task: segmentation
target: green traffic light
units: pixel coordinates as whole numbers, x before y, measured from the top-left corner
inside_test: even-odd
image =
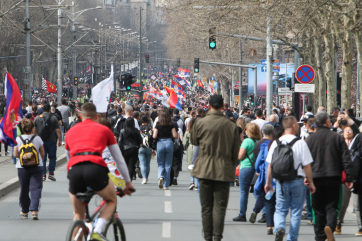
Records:
[[[199,72],[199,69],[197,68],[196,67],[194,71],[197,73]]]
[[[126,87],[127,90],[131,90],[131,87],[129,86]]]
[[[210,42],[209,44],[210,48],[215,48],[216,47],[216,43],[214,42]]]
[[[251,105],[253,106],[254,104],[252,101]]]

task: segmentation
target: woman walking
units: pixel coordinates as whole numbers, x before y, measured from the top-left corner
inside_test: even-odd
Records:
[[[254,167],[255,161],[253,154],[255,145],[256,142],[261,139],[261,134],[260,129],[258,125],[254,123],[248,123],[245,129],[247,138],[242,142],[239,153],[238,157],[240,161],[239,179],[240,191],[241,195],[240,200],[240,211],[239,216],[233,218],[233,222],[234,221],[246,222],[246,215],[249,192],[250,186],[255,173]]]
[[[143,179],[142,184],[147,184],[148,182],[148,178],[150,171],[150,163],[153,151],[152,148],[148,148],[143,143],[138,153],[140,164],[141,172]],[[149,136],[152,132],[152,128],[149,124],[149,119],[147,115],[143,115],[141,119],[142,125],[141,123],[140,129],[141,135],[143,139],[147,136]]]
[[[43,142],[40,137],[35,135],[35,126],[33,121],[29,119],[25,118],[21,121],[21,126],[24,134],[16,138],[17,144],[14,148],[14,155],[17,159],[16,167],[18,171],[18,175],[20,183],[21,188],[20,192],[19,203],[21,208],[20,217],[24,219],[28,219],[28,212],[31,211],[33,220],[38,220],[38,211],[39,213],[41,195],[43,182],[42,177],[43,165],[42,161],[44,157],[44,151]],[[19,156],[19,152],[23,142],[28,140],[34,145],[38,154],[41,154],[38,158],[38,165],[23,167],[20,162]],[[29,195],[29,190],[30,192],[30,198]]]
[[[160,189],[168,190],[170,183],[170,176],[172,165],[174,148],[174,144],[172,138],[177,139],[178,137],[175,126],[173,125],[169,111],[164,110],[159,113],[158,121],[154,129],[153,138],[158,140],[157,143],[157,152],[158,174],[159,179],[158,184]]]

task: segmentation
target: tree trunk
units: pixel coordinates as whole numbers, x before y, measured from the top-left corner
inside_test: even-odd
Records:
[[[230,93],[229,95],[230,87],[229,89],[230,81],[224,76],[220,76],[221,90],[225,105],[226,103],[229,104],[230,104]]]
[[[362,95],[362,34],[361,29],[359,24],[353,31],[356,45],[358,60],[357,64],[359,67],[359,77],[359,90],[357,90],[360,94],[360,98],[361,100]],[[360,12],[361,11],[355,11],[355,13],[353,19],[355,24],[361,21],[362,20],[362,16]],[[361,7],[362,5],[361,3],[358,3],[358,5],[354,5],[353,8],[356,9]],[[359,104],[357,107],[357,110],[360,110],[360,100],[358,100],[357,101],[357,105]]]
[[[352,40],[351,31],[349,30],[352,23],[351,19],[350,19],[346,16],[344,16],[344,35],[342,40],[343,60],[342,70],[341,93],[341,107],[343,107],[347,109],[351,107],[351,96],[352,74]]]
[[[336,86],[335,65],[335,47],[334,36],[330,34],[332,30],[330,23],[330,19],[326,19],[325,28],[325,32],[323,36],[323,37],[325,44],[325,63],[326,67],[325,72],[325,76],[327,84],[327,112],[329,113],[331,109],[332,108],[336,106],[337,106],[336,99],[336,91],[337,93]]]
[[[323,66],[322,61],[321,44],[320,39],[316,36],[318,36],[317,32],[317,28],[314,28],[314,32],[315,36],[313,40],[314,49],[314,53],[316,65],[316,77],[315,81],[316,87],[316,91],[315,93],[318,99],[318,107],[322,106],[326,107],[326,78],[325,78]],[[317,85],[318,83],[318,87],[317,89]]]

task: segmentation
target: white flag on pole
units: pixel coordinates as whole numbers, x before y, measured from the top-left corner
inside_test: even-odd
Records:
[[[98,113],[103,113],[107,112],[107,109],[113,85],[114,78],[113,65],[111,67],[111,73],[109,77],[96,85],[92,90],[92,97],[91,99],[95,105]]]

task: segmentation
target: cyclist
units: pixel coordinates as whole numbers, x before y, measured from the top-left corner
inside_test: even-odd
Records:
[[[83,203],[76,197],[76,193],[81,192],[86,192],[88,186],[105,200],[106,204],[101,212],[91,237],[91,240],[107,240],[101,233],[107,221],[115,211],[116,203],[116,194],[113,182],[108,178],[108,168],[102,156],[103,151],[107,146],[115,161],[118,169],[124,178],[126,183],[125,194],[131,194],[134,188],[129,177],[128,169],[118,145],[111,130],[105,126],[95,122],[98,118],[96,110],[96,106],[92,103],[87,103],[82,106],[82,122],[76,125],[67,132],[66,139],[66,143],[65,147],[68,160],[67,166],[69,183],[69,194],[74,210],[74,220],[81,219],[85,216],[85,209]]]

